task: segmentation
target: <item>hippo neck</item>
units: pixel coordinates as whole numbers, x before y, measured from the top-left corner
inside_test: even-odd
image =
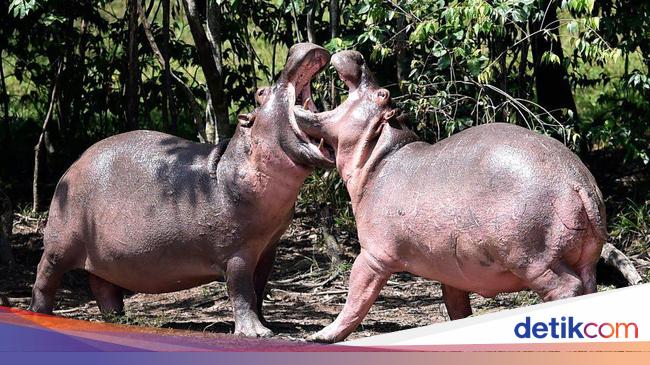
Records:
[[[266,206],[268,201],[272,201],[279,206],[293,207],[301,186],[306,178],[313,170],[294,163],[278,145],[271,145],[264,139],[252,137],[250,133],[250,129],[238,127],[227,149],[217,167],[217,180],[225,181],[231,193],[255,204],[261,203]]]
[[[228,146],[231,139],[227,138],[228,139],[221,140],[214,148],[210,153],[208,157],[208,167],[209,173],[212,178],[216,178],[217,174],[217,167]]]
[[[357,160],[350,161],[349,165],[343,165],[339,166],[339,170],[342,176],[347,176],[346,182],[346,186],[351,198],[354,207],[362,200],[368,184],[374,177],[377,173],[381,164],[393,154],[406,145],[410,143],[420,140],[412,131],[404,127],[396,127],[388,123],[384,128],[374,144],[367,144],[368,151],[357,154]]]

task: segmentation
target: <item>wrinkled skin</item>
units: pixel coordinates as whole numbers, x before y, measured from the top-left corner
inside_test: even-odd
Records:
[[[337,166],[350,194],[357,225],[361,251],[352,268],[346,305],[334,322],[313,336],[312,340],[328,342],[340,341],[350,334],[363,319],[392,273],[409,272],[442,283],[444,301],[451,319],[462,318],[472,314],[468,293],[475,292],[487,297],[530,288],[546,301],[596,292],[595,267],[605,239],[605,213],[601,194],[591,174],[576,156],[558,141],[511,124],[494,123],[470,128],[433,145],[418,141],[391,108],[388,91],[377,87],[358,52],[347,51],[333,55],[331,61],[351,90],[348,99],[334,111],[316,114],[295,106],[296,119],[305,132],[330,144],[335,149]]]
[[[52,313],[56,290],[64,273],[72,268],[89,271],[91,287],[102,313],[123,312],[123,289],[145,293],[161,293],[181,290],[225,278],[235,317],[235,334],[250,336],[270,336],[272,332],[262,324],[261,309],[264,290],[274,259],[277,242],[289,224],[300,186],[315,166],[331,166],[332,161],[296,129],[292,109],[298,95],[309,94],[310,79],[328,63],[329,55],[323,48],[310,44],[299,44],[291,48],[283,74],[275,85],[258,91],[256,98],[261,105],[252,113],[239,116],[240,123],[231,141],[217,146],[192,142],[166,134],[150,131],[137,131],[110,137],[92,146],[70,168],[60,180],[51,204],[48,223],[44,233],[44,252],[38,269],[30,310],[43,313]]]

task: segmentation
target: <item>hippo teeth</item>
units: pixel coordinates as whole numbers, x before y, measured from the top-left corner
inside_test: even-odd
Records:
[[[324,139],[322,138],[321,137],[318,147],[319,150],[322,150],[324,145]]]
[[[309,105],[309,104],[311,101],[311,97],[309,97],[304,101],[303,106],[304,109],[308,109]]]

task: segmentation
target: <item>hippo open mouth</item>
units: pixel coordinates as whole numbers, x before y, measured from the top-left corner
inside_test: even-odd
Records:
[[[326,50],[319,47],[310,49],[300,58],[302,62],[296,69],[294,73],[289,75],[288,80],[288,92],[290,109],[288,114],[289,116],[289,122],[293,131],[308,150],[309,154],[320,160],[322,167],[333,167],[335,163],[335,155],[333,147],[327,143],[323,138],[316,138],[311,136],[304,132],[297,123],[293,110],[294,106],[299,106],[313,113],[318,111],[312,98],[311,81],[318,73],[322,71],[329,62],[329,55]]]
[[[362,55],[355,51],[341,51],[331,56],[331,64],[334,68],[340,80],[344,82],[348,90],[348,97],[338,108],[328,111],[318,113],[308,99],[303,103],[297,103],[293,110],[293,114],[290,118],[303,133],[309,136],[312,142],[318,141],[322,149],[326,149],[335,158],[337,151],[337,134],[333,129],[337,121],[348,119],[355,108],[367,93],[368,86],[375,86],[374,79],[366,67]],[[311,97],[311,92],[308,88],[300,93]]]

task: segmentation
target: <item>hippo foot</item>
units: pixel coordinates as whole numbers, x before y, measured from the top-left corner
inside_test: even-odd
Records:
[[[273,336],[273,332],[269,329],[257,321],[253,321],[244,323],[236,327],[234,334],[238,336],[249,337],[262,337],[267,338]]]
[[[315,342],[320,343],[333,343],[338,341],[337,336],[335,331],[331,327],[333,326],[328,326],[323,329],[307,338],[307,341]]]
[[[260,319],[260,323],[265,327],[270,327],[270,323],[263,317],[258,318]]]

